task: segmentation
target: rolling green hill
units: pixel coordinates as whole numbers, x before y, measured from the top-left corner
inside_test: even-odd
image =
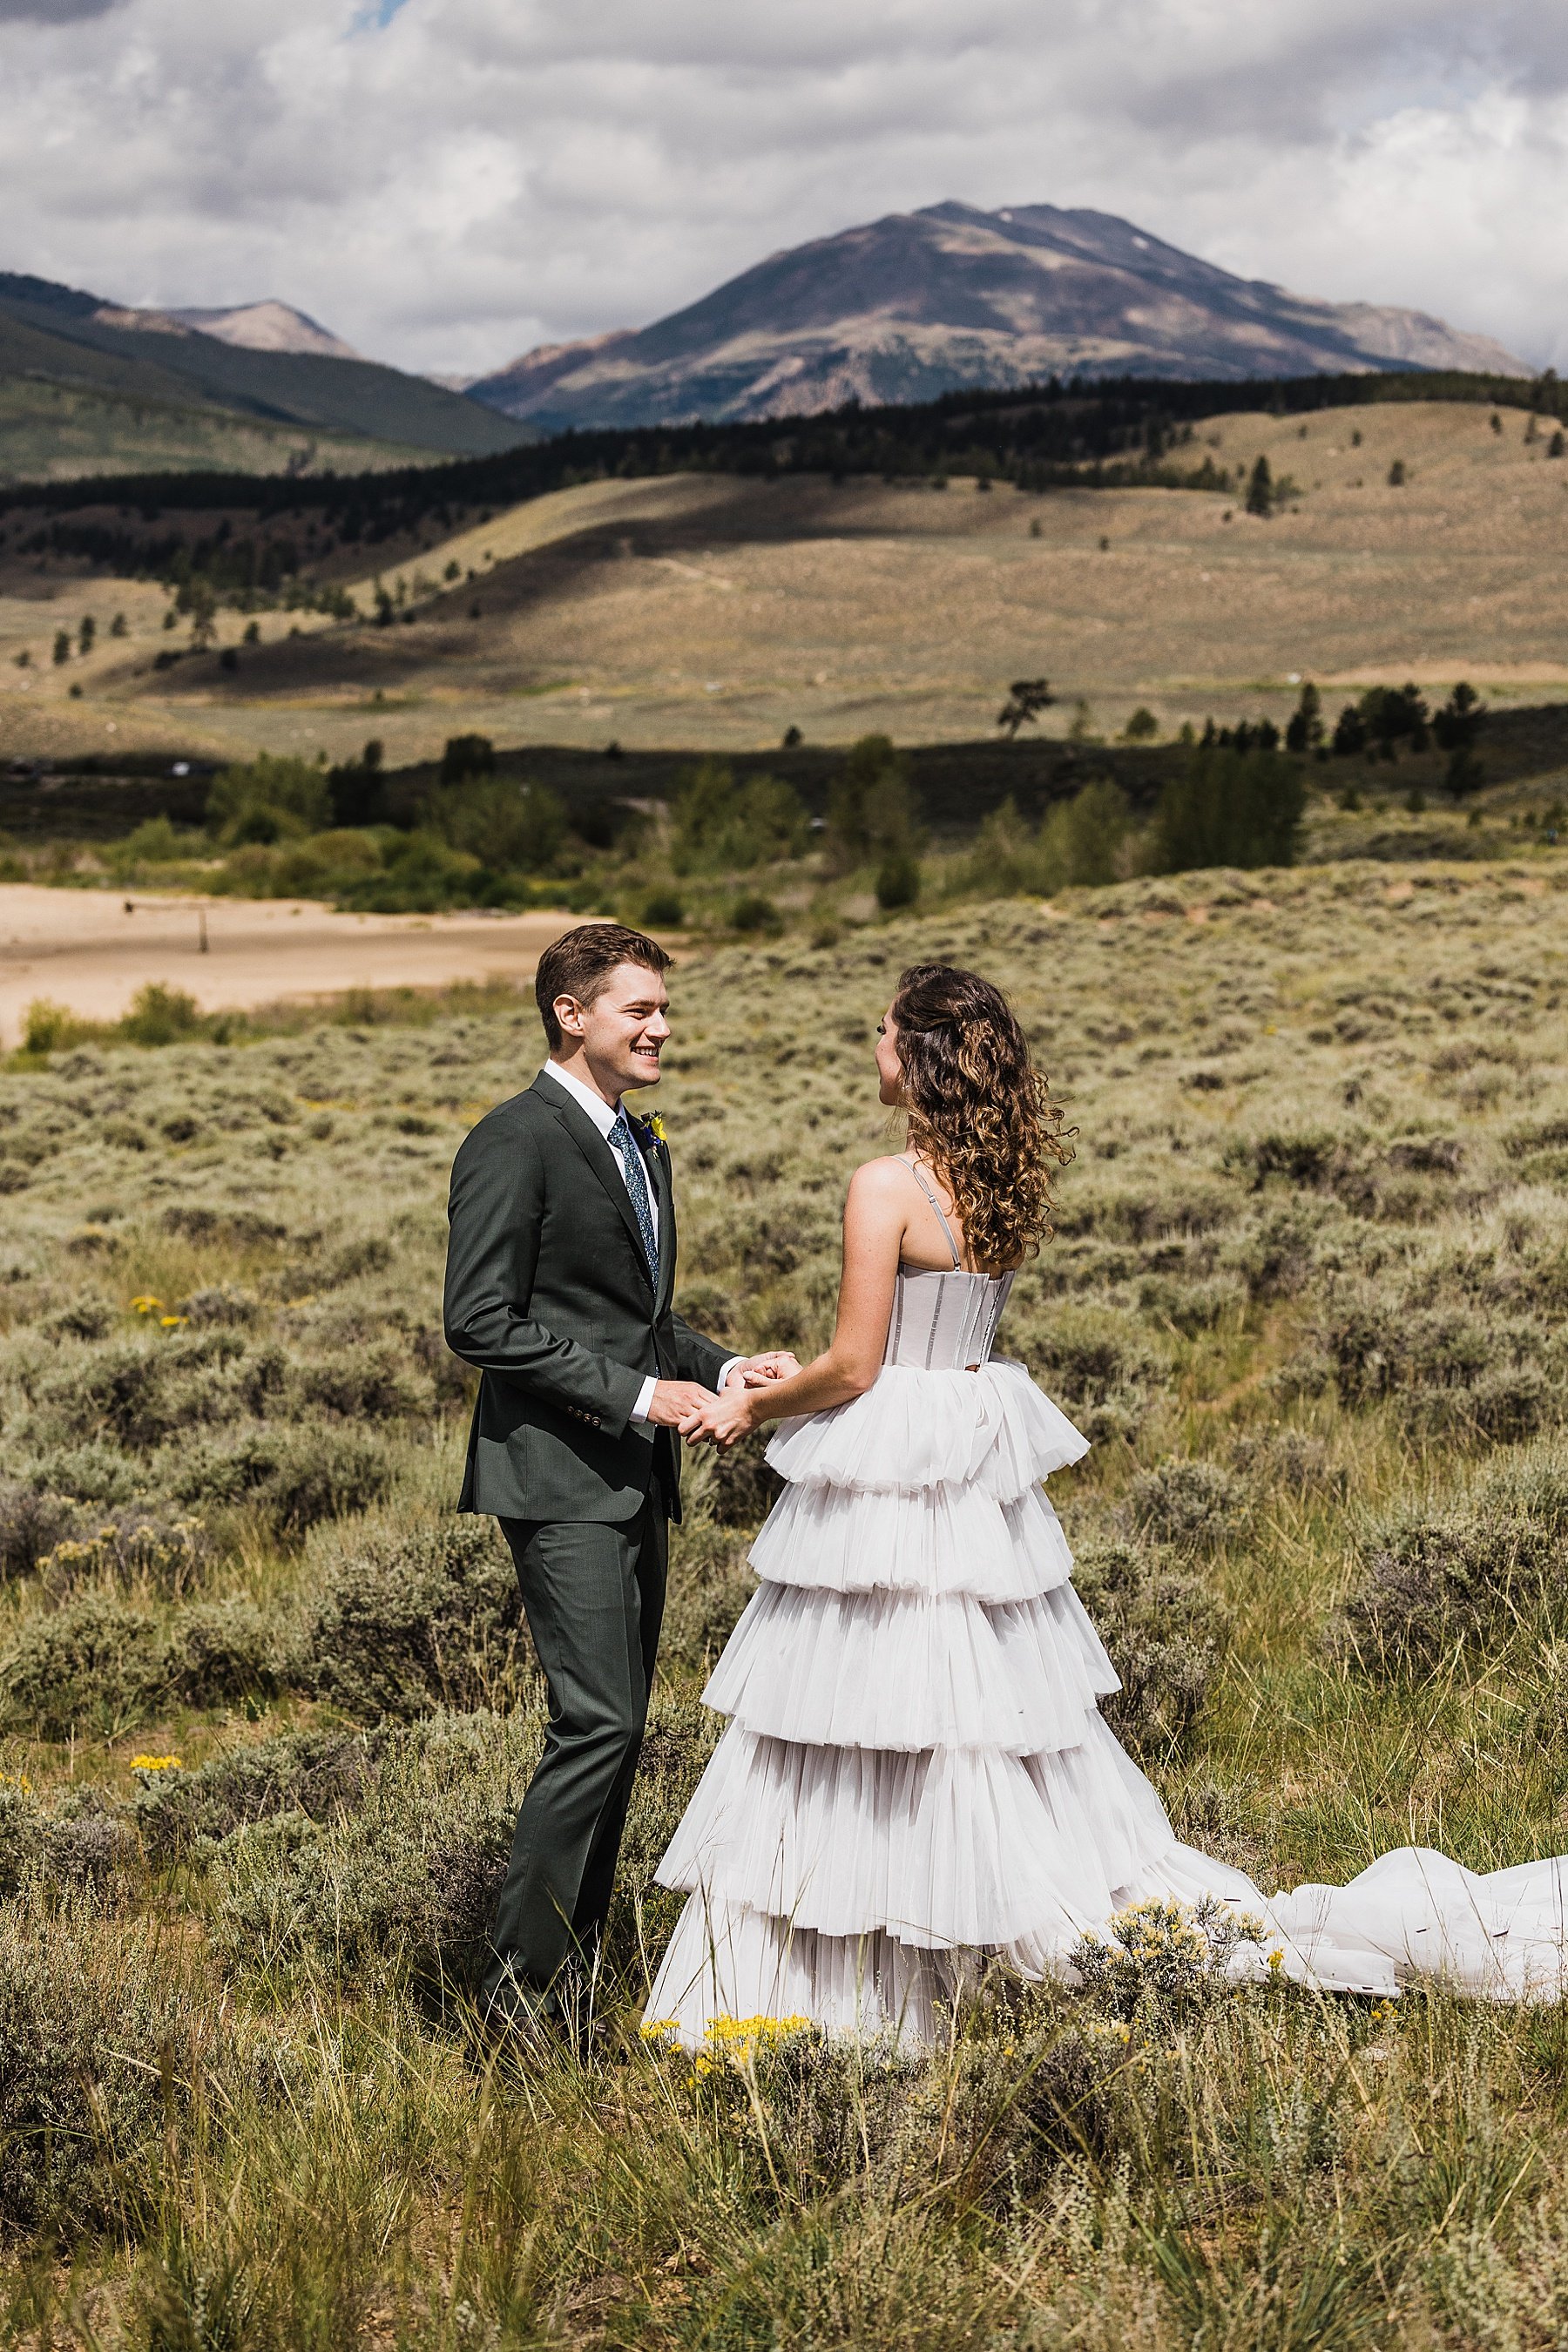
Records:
[[[359,471],[383,465],[497,454],[531,436],[529,430],[432,383],[373,362],[240,348],[189,329],[157,331],[110,322],[96,298],[34,278],[0,273],[0,481],[57,480],[79,476],[212,467],[261,473],[333,469]]]

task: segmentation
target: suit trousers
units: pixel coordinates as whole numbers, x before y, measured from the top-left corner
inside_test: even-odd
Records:
[[[520,1809],[508,1870],[492,1922],[483,2000],[504,2010],[548,1996],[565,1964],[592,1968],[603,1931],[647,1715],[666,1592],[668,1535],[667,1501],[657,1487],[630,1521],[568,1523],[501,1518],[499,1522],[513,1555],[523,1607],[549,1692],[549,1718],[543,1754]]]

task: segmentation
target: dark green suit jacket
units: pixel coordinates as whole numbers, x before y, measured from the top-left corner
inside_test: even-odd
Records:
[[[643,1156],[658,1208],[659,1279],[655,1293],[618,1159],[570,1095],[543,1076],[529,1089],[493,1108],[468,1135],[453,1165],[444,1316],[447,1345],[482,1373],[458,1509],[531,1520],[611,1523],[636,1516],[657,1479],[671,1512],[679,1517],[679,1438],[631,1423],[646,1376],[715,1382],[728,1353],[696,1333],[671,1311],[677,1230],[668,1150],[649,1139]]]

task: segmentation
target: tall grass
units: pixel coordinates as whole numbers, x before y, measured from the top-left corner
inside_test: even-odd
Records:
[[[827,2045],[784,2021],[682,2058],[636,2025],[674,1905],[650,1874],[713,1740],[700,1683],[748,1590],[743,1556],[767,1484],[747,1459],[693,1464],[655,1710],[588,2045],[497,2053],[470,2011],[484,1914],[542,1725],[542,1701],[492,1533],[452,1519],[467,1396],[437,1328],[446,1168],[467,1124],[537,1066],[531,1008],[501,994],[296,1017],[225,1044],[196,1023],[154,1051],[112,1033],[55,1036],[0,1076],[0,2332],[26,2346],[836,2347],[1550,2347],[1568,2330],[1567,2038],[1559,2008],[1500,2011],[1414,1992],[1396,2006],[1227,1987],[1168,1940],[1161,1964],[1072,1993],[982,1972],[930,2056]],[[906,959],[969,961],[1013,992],[1079,1133],[1053,1243],[1018,1281],[1003,1337],[1095,1441],[1056,1496],[1127,1687],[1111,1712],[1189,1838],[1272,1884],[1346,1876],[1391,1843],[1431,1843],[1483,1869],[1568,1847],[1568,1034],[1557,966],[1561,866],[1367,867],[1087,887],[1056,904],[953,902],[815,948],[791,938],[678,966],[664,1111],[680,1182],[685,1309],[731,1340],[818,1344],[831,1319],[843,1182],[888,1132],[869,1079],[871,1031]]]

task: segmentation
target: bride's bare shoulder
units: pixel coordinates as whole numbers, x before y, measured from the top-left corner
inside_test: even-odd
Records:
[[[903,1196],[910,1186],[910,1173],[908,1162],[894,1154],[862,1162],[850,1179],[849,1196],[858,1202],[870,1206],[895,1200],[904,1206]]]

